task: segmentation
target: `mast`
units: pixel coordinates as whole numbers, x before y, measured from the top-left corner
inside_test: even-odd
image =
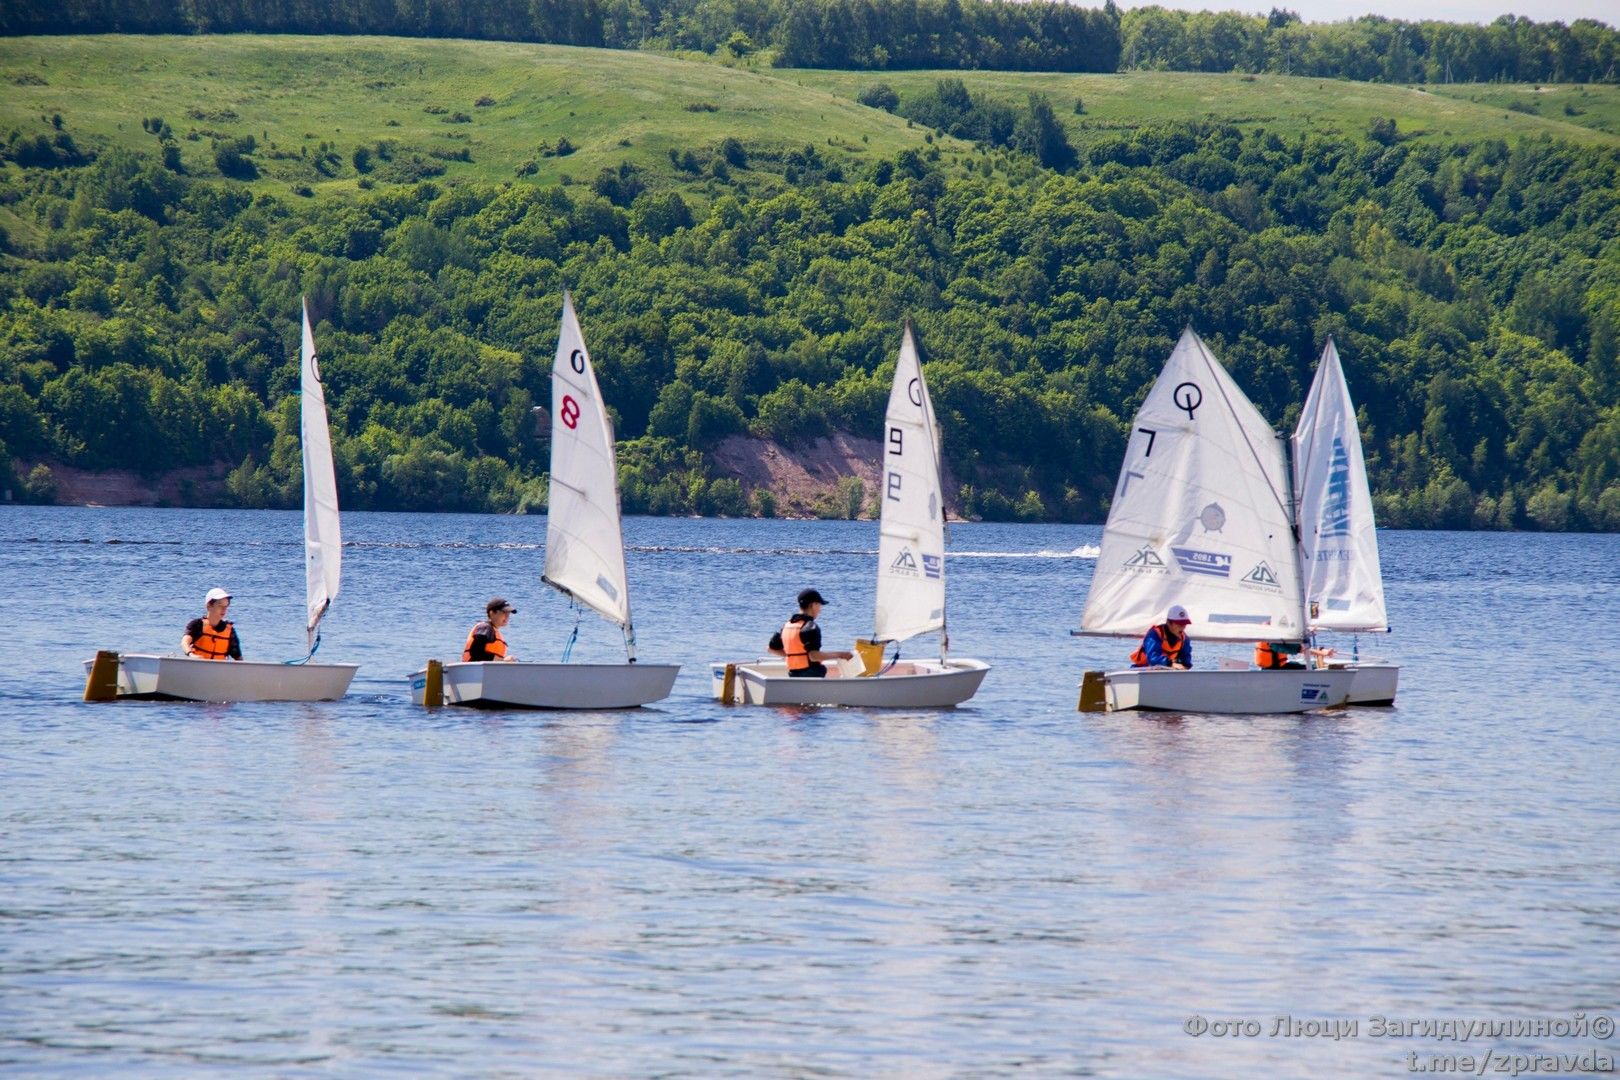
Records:
[[[1280,442],[1286,465],[1284,472],[1287,478],[1288,490],[1287,505],[1294,544],[1290,552],[1300,604],[1300,631],[1302,647],[1308,646],[1311,635],[1309,615],[1310,602],[1305,590],[1303,567],[1300,557],[1302,535],[1299,514],[1299,502],[1295,488],[1292,447],[1292,440],[1286,433],[1278,432],[1277,437]]]

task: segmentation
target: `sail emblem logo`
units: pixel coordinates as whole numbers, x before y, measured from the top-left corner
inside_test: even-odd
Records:
[[[909,547],[902,549],[890,565],[891,572],[908,576],[917,576],[918,572],[917,562]]]
[[[1187,548],[1175,547],[1172,551],[1181,569],[1187,573],[1229,579],[1232,561],[1231,555]]]
[[[1242,580],[1243,584],[1280,591],[1281,585],[1269,563],[1261,560]]]
[[[1227,519],[1224,509],[1217,503],[1210,503],[1201,510],[1198,519],[1200,523],[1206,532],[1219,532],[1223,529]]]
[[[924,576],[931,579],[940,579],[942,572],[942,555],[931,555],[924,553],[922,557]]]
[[[1342,439],[1336,436],[1332,442],[1328,479],[1318,532],[1319,538],[1347,537],[1351,534],[1350,507],[1350,464]]]
[[[1167,572],[1166,564],[1151,545],[1144,545],[1123,564],[1124,569],[1134,572]]]

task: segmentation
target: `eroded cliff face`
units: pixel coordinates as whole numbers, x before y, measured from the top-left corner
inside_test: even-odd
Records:
[[[724,439],[707,455],[711,476],[736,478],[751,499],[756,491],[768,491],[774,498],[776,516],[850,516],[842,512],[851,498],[847,478],[859,480],[863,487],[859,497],[860,517],[877,517],[877,497],[881,487],[880,466],[882,446],[877,440],[836,431],[789,448],[773,440],[738,434]],[[944,487],[947,512],[954,516],[958,511],[957,486],[948,469]]]
[[[232,505],[224,483],[231,466],[225,463],[176,469],[154,476],[145,476],[134,470],[86,470],[52,461],[46,461],[54,491],[50,501],[60,505],[213,507]],[[30,460],[17,460],[13,470],[19,478],[27,477],[41,462]],[[21,493],[14,493],[14,501]]]

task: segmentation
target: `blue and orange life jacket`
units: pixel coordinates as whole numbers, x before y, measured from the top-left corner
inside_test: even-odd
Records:
[[[1150,638],[1156,635],[1159,649],[1171,666],[1180,662],[1188,640],[1186,633],[1180,635],[1173,646],[1169,642],[1169,634],[1161,623],[1150,628],[1140,646],[1130,656],[1132,667],[1143,667],[1150,666],[1150,662],[1147,647]]]

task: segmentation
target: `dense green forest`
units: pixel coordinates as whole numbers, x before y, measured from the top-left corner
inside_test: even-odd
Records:
[[[1111,2],[1094,10],[1052,0],[486,0],[474,5],[455,0],[343,0],[321,5],[265,0],[17,0],[0,8],[0,35],[110,33],[329,33],[508,40],[631,49],[694,50],[740,57],[766,49],[779,66],[848,69],[976,69],[1104,72],[1126,69],[1278,73],[1392,82],[1620,82],[1620,33],[1592,19],[1565,24],[1504,15],[1488,26],[1366,17],[1339,23],[1306,24],[1290,11],[1274,8],[1268,16],[1142,8],[1120,13]]]
[[[1324,337],[1335,334],[1362,414],[1372,477],[1385,525],[1620,529],[1620,150],[1545,139],[1415,140],[1386,118],[1354,134],[1194,120],[1075,132],[1075,100],[993,98],[961,80],[936,77],[896,93],[871,82],[872,114],[901,133],[912,116],[914,147],[877,153],[828,141],[795,145],[724,138],[670,150],[660,169],[625,159],[572,184],[545,169],[480,179],[447,141],[444,157],[329,132],[291,153],[227,120],[131,114],[122,140],[77,129],[71,109],[0,133],[0,438],[10,459],[152,471],[226,461],[230,501],[256,507],[298,503],[296,351],[299,296],[309,296],[331,405],[341,493],[346,507],[510,510],[542,504],[546,447],[531,410],[546,403],[562,287],[572,287],[620,437],[624,505],[634,512],[768,513],[771,499],[718,472],[706,454],[727,436],[749,432],[794,447],[831,429],[868,433],[878,426],[903,318],[917,324],[963,510],[988,517],[1095,520],[1106,511],[1129,418],[1184,324],[1194,324],[1275,424],[1291,425]],[[272,193],[252,176],[278,169],[332,184],[323,195]],[[49,466],[13,482],[35,498],[50,497]],[[175,129],[215,126],[190,142]]]

